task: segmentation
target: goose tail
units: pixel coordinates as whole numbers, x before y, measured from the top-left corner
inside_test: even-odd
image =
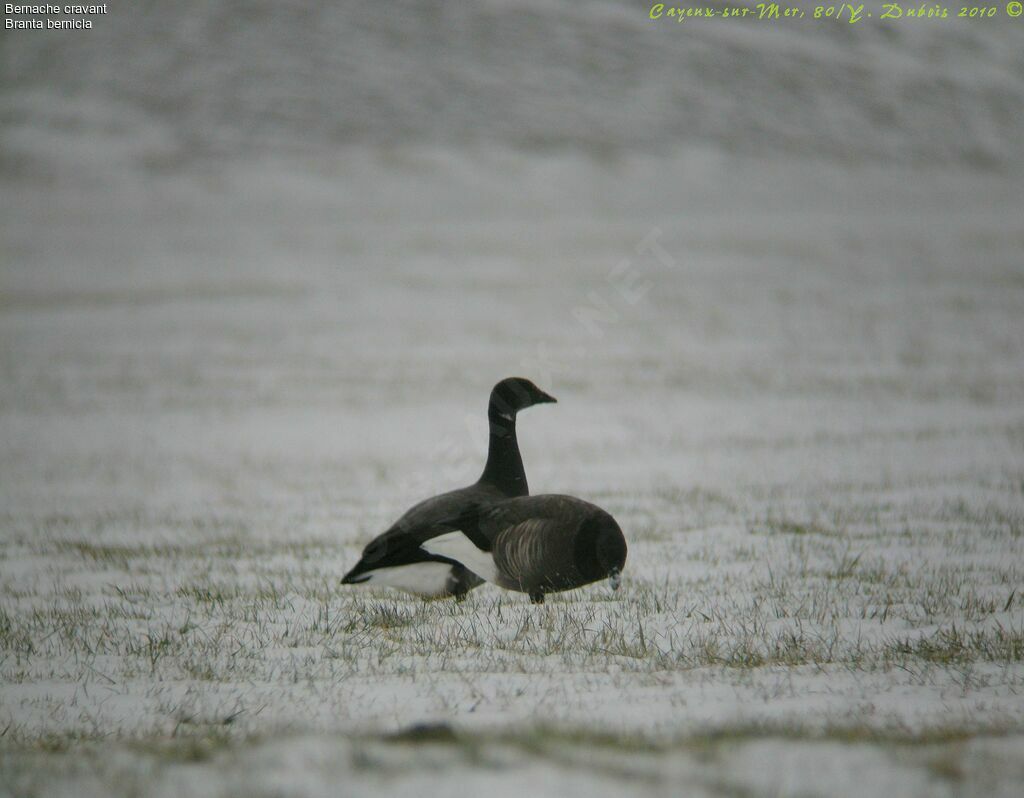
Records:
[[[341,584],[357,584],[370,580],[370,574],[366,573],[368,569],[364,560],[361,559],[354,567],[345,574],[341,580]]]

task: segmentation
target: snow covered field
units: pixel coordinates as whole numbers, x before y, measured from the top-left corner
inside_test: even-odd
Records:
[[[530,207],[416,214],[387,202],[348,206],[328,186],[345,178],[345,160],[295,183],[302,166],[239,175],[184,189],[167,180],[144,197],[109,188],[100,209],[73,190],[22,193],[1,224],[24,268],[8,270],[0,323],[3,344],[0,758],[5,792],[245,795],[447,791],[469,785],[547,793],[834,794],[1013,794],[1024,767],[1024,336],[1019,183],[997,176],[802,171],[795,162],[770,206],[757,194],[776,177],[762,164],[693,158],[657,181],[685,180],[695,196],[674,213],[601,211],[602,186],[567,185],[590,205],[535,214]],[[560,400],[522,414],[519,435],[533,492],[569,492],[600,503],[619,518],[631,546],[622,590],[597,587],[554,597],[542,608],[488,586],[456,605],[338,586],[364,542],[416,499],[475,479],[483,458],[486,391],[499,376],[526,373]],[[586,172],[552,159],[568,180],[645,183],[664,165],[644,160]],[[424,153],[416,165],[444,204],[455,204],[461,177]],[[535,173],[495,156],[475,168],[525,194]],[[258,260],[220,265],[220,248],[260,253]],[[60,221],[38,236],[36,198]]]
[[[1019,155],[1022,58],[1017,29],[971,26],[791,30],[712,26],[702,33],[650,32],[624,3],[541,3],[524,15],[492,2],[453,20],[397,19],[327,3],[310,31],[299,13],[239,23],[239,36],[207,42],[213,22],[173,38],[180,14],[137,3],[52,59],[39,39],[4,42],[0,153],[0,795],[291,796],[386,795],[1016,796],[1024,776],[1024,184]],[[614,513],[631,546],[620,591],[602,585],[550,597],[544,607],[486,585],[457,605],[338,585],[364,544],[416,500],[475,480],[484,461],[487,391],[505,375],[526,375],[560,401],[520,415],[519,439],[532,492],[573,493]],[[195,18],[231,4],[184,3]],[[297,25],[288,48],[265,38]],[[310,81],[303,48],[327,78]]]

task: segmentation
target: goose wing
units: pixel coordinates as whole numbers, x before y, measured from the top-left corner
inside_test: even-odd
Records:
[[[369,542],[365,547],[359,561],[343,578],[343,582],[358,581],[359,576],[375,569],[395,567],[433,560],[444,560],[439,557],[429,555],[420,548],[422,543],[451,529],[451,521],[480,503],[495,501],[504,497],[496,489],[480,485],[474,485],[425,500],[411,508],[388,529]]]
[[[494,563],[506,587],[531,592],[538,590],[560,589],[564,586],[572,584],[578,577],[574,559],[574,537],[578,524],[556,519],[534,517],[505,528],[494,537],[492,548]]]

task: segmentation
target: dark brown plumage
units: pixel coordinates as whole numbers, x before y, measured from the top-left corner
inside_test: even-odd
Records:
[[[544,495],[505,500],[489,506],[477,508],[450,524],[456,530],[425,541],[421,546],[428,552],[455,560],[479,576],[506,589],[528,593],[535,602],[542,602],[545,594],[572,589],[606,578],[611,578],[615,587],[626,559],[627,546],[620,528],[611,515],[594,505],[573,497],[561,495]]]

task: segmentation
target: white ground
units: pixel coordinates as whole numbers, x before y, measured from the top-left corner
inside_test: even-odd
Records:
[[[0,793],[202,795],[468,794],[1013,795],[1024,777],[1024,195],[1019,179],[995,175],[720,161],[711,154],[587,165],[565,155],[528,161],[482,151],[469,166],[424,151],[342,157],[334,164],[268,164],[122,185],[79,175],[56,188],[12,185],[0,222],[6,257],[0,312]],[[595,587],[550,599],[544,608],[486,586],[460,605],[338,586],[362,545],[416,499],[474,480],[483,460],[485,395],[498,377],[528,375],[560,401],[522,414],[519,435],[533,492],[568,492],[601,504],[618,517],[631,546],[622,590]]]

